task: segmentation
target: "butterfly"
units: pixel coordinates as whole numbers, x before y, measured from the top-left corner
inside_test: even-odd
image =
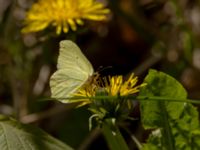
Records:
[[[69,103],[74,102],[69,99],[74,96],[72,95],[77,92],[78,92],[79,89],[95,75],[94,70],[91,64],[81,51],[79,47],[76,44],[69,40],[64,40],[60,42],[60,46],[58,59],[57,70],[50,78],[50,86],[51,90],[52,98],[55,98],[64,103]]]

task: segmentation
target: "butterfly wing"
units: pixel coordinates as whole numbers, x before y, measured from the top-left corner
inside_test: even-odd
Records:
[[[93,73],[93,68],[91,64],[83,54],[77,45],[71,41],[67,40],[65,40],[60,42],[60,50],[58,58],[57,71],[51,76],[50,81],[50,86],[53,99],[54,98],[56,98],[61,101],[66,103],[70,102],[74,102],[67,99],[62,99],[64,98],[68,98],[72,97],[75,92],[84,84]]]

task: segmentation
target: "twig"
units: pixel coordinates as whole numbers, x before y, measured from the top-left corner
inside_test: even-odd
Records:
[[[135,75],[139,75],[143,74],[143,73],[154,65],[162,59],[162,56],[153,56],[153,55],[149,57],[142,63],[136,68],[131,71],[128,75],[129,76],[131,72],[132,74],[132,71]]]
[[[92,130],[88,136],[89,137],[86,137],[84,141],[82,143],[77,150],[87,150],[89,146],[92,142],[93,141],[99,136],[101,132],[99,131],[102,131],[98,128],[94,128],[96,129]]]
[[[64,112],[73,108],[74,106],[74,104],[70,104],[66,105],[63,104],[61,105],[54,106],[54,107],[42,112],[30,114],[22,117],[20,121],[23,123],[27,124],[36,122],[41,120],[44,119],[51,117],[54,115]]]

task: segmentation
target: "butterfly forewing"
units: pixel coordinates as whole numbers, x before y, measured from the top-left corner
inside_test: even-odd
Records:
[[[57,99],[63,102],[73,102],[68,99],[69,98],[70,98],[88,79],[93,73],[93,67],[81,51],[78,46],[76,46],[73,42],[65,40],[60,42],[60,51],[58,59],[57,71],[51,76],[50,83],[52,97]],[[63,98],[67,97],[66,98],[66,99]]]
[[[76,44],[71,41],[65,40],[60,42],[60,52],[58,60],[58,68],[63,68],[74,67],[78,68],[87,74],[92,75],[94,71],[93,72],[93,68],[91,64],[88,60],[83,54],[80,49]]]

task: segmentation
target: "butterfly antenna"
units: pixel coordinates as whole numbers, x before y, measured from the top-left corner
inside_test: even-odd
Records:
[[[97,70],[97,72],[101,72],[107,69],[109,69],[114,68],[112,66],[108,66],[106,67],[100,66]]]

